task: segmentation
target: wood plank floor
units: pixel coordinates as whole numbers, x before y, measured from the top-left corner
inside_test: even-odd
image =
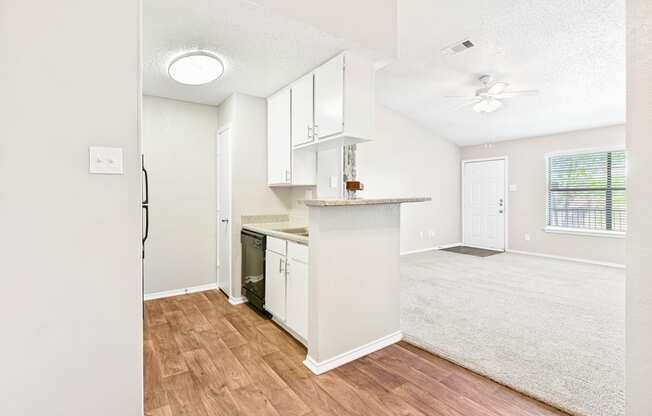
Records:
[[[450,416],[544,416],[564,414],[409,344],[401,342],[320,376],[314,376],[302,363],[307,350],[271,321],[264,319],[244,305],[232,306],[219,291],[208,291],[199,293],[145,302],[144,355],[145,415],[152,416],[272,415],[277,416],[357,415]]]

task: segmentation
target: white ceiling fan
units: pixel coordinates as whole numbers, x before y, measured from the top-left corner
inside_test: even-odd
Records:
[[[472,106],[473,110],[479,113],[490,113],[500,109],[504,105],[502,100],[520,96],[529,96],[538,95],[539,90],[506,91],[509,84],[505,82],[494,82],[490,75],[483,75],[478,79],[482,83],[482,87],[476,90],[475,95],[471,96],[448,96],[445,98],[452,98],[467,99],[472,101],[463,104],[460,108]]]

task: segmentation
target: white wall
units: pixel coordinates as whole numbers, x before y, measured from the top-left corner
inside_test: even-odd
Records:
[[[508,169],[509,183],[517,185],[517,191],[509,192],[508,211],[509,219],[508,245],[510,249],[531,252],[619,264],[625,264],[625,239],[548,233],[543,231],[546,213],[545,209],[546,199],[545,154],[550,152],[620,146],[625,147],[625,125],[571,132],[541,137],[497,142],[488,147],[483,145],[462,147],[462,159],[466,160],[508,155]],[[531,241],[525,241],[525,234],[530,234]]]
[[[407,118],[378,104],[375,113],[375,125],[373,141],[358,145],[357,160],[358,178],[365,186],[362,197],[401,196],[428,196],[433,198],[432,202],[413,204],[403,204],[401,210],[401,252],[430,248],[434,246],[460,242],[460,152],[458,146],[441,138]],[[428,235],[432,231],[434,236]]]
[[[145,95],[143,103],[143,151],[149,176],[150,226],[145,255],[145,290],[146,294],[216,283],[216,252],[216,159],[217,107],[195,104]]]
[[[218,107],[218,124],[220,128],[230,123],[232,128],[232,187],[233,191],[232,200],[232,296],[239,297],[241,292],[241,247],[240,243],[241,219],[242,215],[277,214],[289,213],[290,205],[290,190],[281,188],[271,188],[267,186],[267,105],[265,99],[237,93],[233,95]]]
[[[652,395],[650,391],[650,380],[652,380],[652,266],[652,216],[649,211],[652,203],[652,4],[649,0],[627,0],[627,112],[628,116],[627,129],[627,137],[629,177],[629,230],[627,242],[627,369],[626,374],[627,416],[645,416],[652,415]]]
[[[56,415],[139,416],[143,415],[142,370],[142,327],[140,170],[138,113],[139,97],[139,2],[130,0],[100,1],[59,1],[3,0],[0,4],[0,202],[0,288],[4,298],[0,305],[3,333],[0,415]],[[88,146],[122,147],[124,153],[125,175],[89,175]]]

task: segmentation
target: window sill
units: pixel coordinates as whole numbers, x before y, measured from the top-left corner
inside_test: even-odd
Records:
[[[589,230],[568,228],[556,227],[545,227],[543,231],[550,233],[585,236],[601,237],[612,238],[626,238],[626,232],[607,231]]]

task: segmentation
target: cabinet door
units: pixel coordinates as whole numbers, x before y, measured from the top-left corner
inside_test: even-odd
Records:
[[[290,89],[286,89],[268,98],[268,184],[285,184],[291,182],[291,93]]]
[[[306,263],[290,258],[288,259],[287,276],[287,325],[306,341],[308,333],[308,266]]]
[[[322,138],[334,135],[343,131],[344,115],[344,56],[340,55],[315,70],[314,88],[315,92],[314,103],[315,101],[315,128],[317,137]]]
[[[292,94],[292,118],[292,145],[294,146],[309,142],[313,140],[313,75],[310,74],[298,80],[291,86]]]
[[[265,309],[271,313],[280,320],[284,321],[286,317],[286,257],[270,251],[266,251],[266,255],[265,268],[266,272],[265,279],[265,301],[264,305]]]

